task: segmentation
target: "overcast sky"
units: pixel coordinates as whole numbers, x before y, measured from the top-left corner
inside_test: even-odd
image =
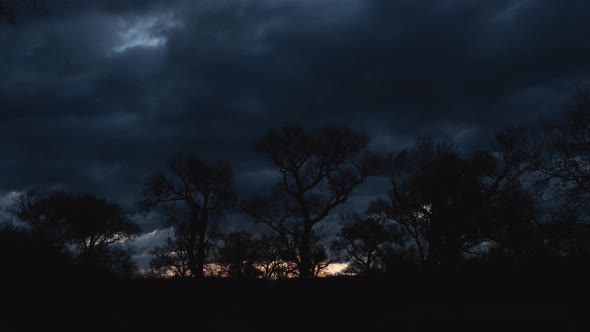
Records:
[[[449,135],[465,150],[486,145],[494,131],[508,125],[526,125],[557,116],[575,90],[590,81],[590,3],[586,0],[496,0],[492,1],[444,0],[219,0],[85,1],[47,0],[44,11],[19,10],[16,27],[0,23],[0,191],[4,196],[31,188],[93,192],[129,207],[140,197],[143,178],[164,166],[167,157],[180,151],[204,158],[227,158],[233,162],[240,192],[267,185],[274,173],[270,165],[253,149],[252,142],[270,129],[291,123],[315,125],[341,123],[369,133],[373,151],[391,152],[409,144],[419,135]],[[367,185],[357,191],[354,202],[365,202],[384,187]]]

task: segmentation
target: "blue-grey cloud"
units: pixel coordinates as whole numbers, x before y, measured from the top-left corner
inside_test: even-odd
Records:
[[[253,141],[271,128],[298,121],[313,126],[331,123],[348,124],[366,132],[372,137],[371,150],[388,153],[410,144],[415,136],[445,134],[454,137],[459,145],[469,149],[487,143],[493,131],[507,125],[529,124],[556,116],[576,88],[590,80],[590,26],[586,23],[589,4],[583,0],[560,2],[546,0],[460,1],[351,0],[341,1],[282,0],[274,1],[237,0],[215,1],[48,1],[42,12],[20,12],[17,26],[0,25],[0,189],[13,192],[33,188],[97,192],[132,209],[146,176],[165,165],[166,156],[182,151],[206,158],[224,157],[234,162],[239,190],[244,194],[260,189],[273,179],[272,168],[253,147]],[[360,207],[368,196],[360,192],[350,206]]]

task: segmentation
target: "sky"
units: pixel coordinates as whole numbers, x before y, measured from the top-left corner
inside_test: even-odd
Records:
[[[291,123],[314,127],[329,124],[346,125],[369,134],[371,152],[392,153],[412,144],[417,136],[450,136],[461,150],[487,147],[495,130],[508,126],[530,126],[558,117],[576,90],[590,81],[590,24],[586,23],[590,4],[587,0],[480,0],[127,0],[46,0],[42,10],[18,9],[16,25],[0,24],[0,203],[27,189],[92,192],[118,203],[132,212],[147,177],[165,166],[166,158],[177,153],[191,154],[207,160],[222,158],[233,162],[239,196],[268,187],[278,173],[252,143],[268,131]],[[361,208],[386,189],[387,179],[371,179],[351,197],[349,208]],[[138,240],[143,249],[165,236],[155,220],[136,219],[147,233]]]

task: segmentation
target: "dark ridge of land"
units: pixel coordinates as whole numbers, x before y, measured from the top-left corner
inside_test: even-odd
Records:
[[[444,330],[495,331],[515,330],[532,331],[542,328],[557,331],[569,331],[580,330],[587,314],[590,286],[582,280],[568,282],[566,277],[553,279],[540,276],[535,280],[529,280],[529,276],[502,280],[493,278],[468,279],[463,276],[420,276],[412,279],[387,277],[365,278],[339,277],[311,280],[279,280],[275,281],[212,279],[194,281],[168,280],[148,280],[59,283],[3,285],[0,289],[2,293],[2,326],[12,326],[8,330],[34,331],[40,322],[48,330],[64,330],[133,331],[146,330],[172,331],[186,328],[191,331],[313,331],[324,330],[364,331],[429,330],[433,327]]]

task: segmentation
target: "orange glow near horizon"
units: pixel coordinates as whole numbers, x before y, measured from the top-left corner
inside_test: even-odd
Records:
[[[330,263],[325,269],[318,277],[321,278],[333,276],[343,274],[345,269],[348,267],[348,263]],[[205,269],[205,275],[211,277],[219,277],[222,270],[217,264],[213,263],[207,265]],[[171,278],[175,276],[173,271],[171,270],[165,271],[166,275],[161,276],[164,278]],[[139,270],[141,275],[149,275],[149,268]]]

